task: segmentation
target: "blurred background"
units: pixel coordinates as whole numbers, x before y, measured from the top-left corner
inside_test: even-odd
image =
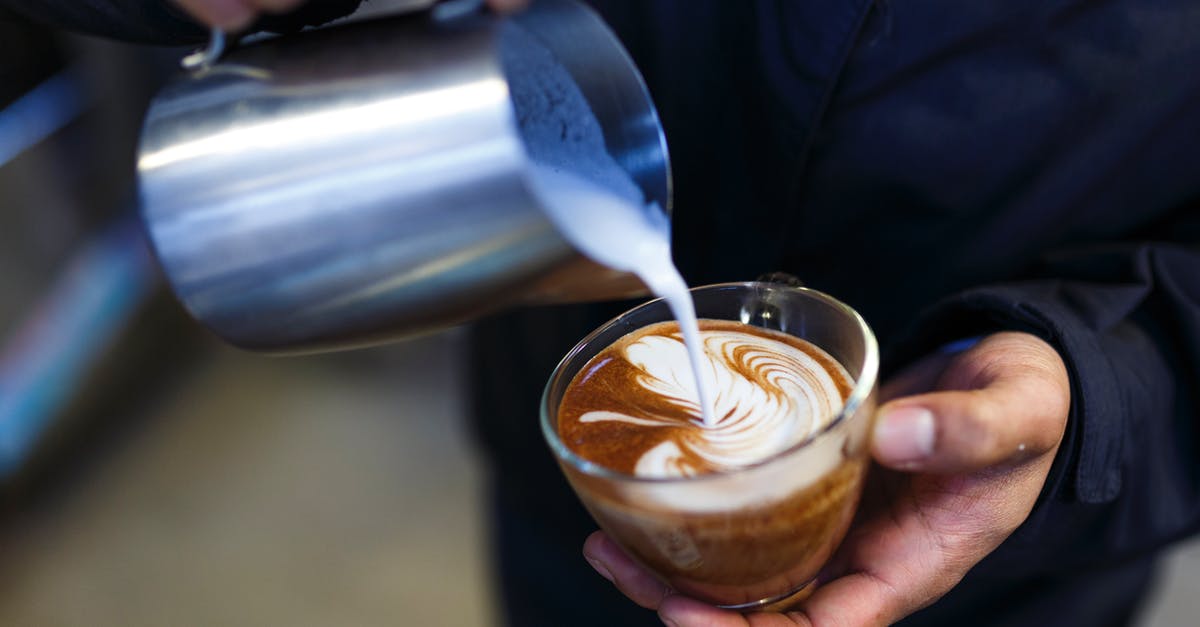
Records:
[[[323,356],[273,358],[240,352],[215,341],[166,294],[136,223],[133,166],[138,127],[148,99],[187,51],[135,46],[39,29],[0,20],[0,490],[0,625],[102,625],[224,624],[487,626],[497,623],[489,567],[481,469],[466,429],[463,374],[464,334],[458,329],[380,348]],[[1192,625],[1200,611],[1200,543],[1192,542],[1170,555],[1144,626]],[[386,12],[395,2],[372,2],[373,12]]]
[[[214,340],[167,295],[135,221],[134,148],[146,102],[187,50],[143,47],[31,28],[0,19],[0,474],[4,504],[0,533],[0,625],[493,625],[480,471],[466,436],[460,363],[463,333],[454,331],[372,350],[311,357],[274,358],[240,352]]]

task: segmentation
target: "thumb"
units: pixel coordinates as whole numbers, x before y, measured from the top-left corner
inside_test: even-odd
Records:
[[[1000,464],[1015,463],[1046,453],[1058,445],[1067,411],[1054,382],[1026,376],[997,379],[982,389],[932,392],[898,399],[881,406],[874,433],[873,455],[880,464],[899,470],[944,473],[971,472]]]
[[[504,14],[514,12],[526,8],[530,0],[487,0],[487,4],[489,8],[498,13]]]
[[[1040,338],[1022,332],[1003,332],[987,336],[973,347],[953,357],[950,361],[934,360],[935,367],[918,379],[933,380],[934,391],[895,399],[879,408],[872,446],[875,459],[882,465],[900,470],[945,473],[970,472],[1005,463],[1016,463],[1054,450],[1061,438],[1070,408],[1070,384],[1065,365],[1055,349]],[[906,391],[920,388],[908,385]],[[928,376],[940,369],[936,377]]]

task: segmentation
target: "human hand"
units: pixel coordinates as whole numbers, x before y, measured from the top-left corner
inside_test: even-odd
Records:
[[[938,600],[1028,517],[1043,486],[1064,432],[1071,400],[1068,373],[1056,349],[1030,333],[1004,332],[988,336],[961,354],[934,354],[911,366],[882,388],[881,397],[894,399],[880,408],[871,452],[883,468],[872,471],[855,525],[818,579],[816,590],[796,611],[742,615],[675,594],[628,557],[603,531],[590,536],[583,547],[586,559],[635,603],[657,610],[664,623],[675,627],[770,626],[800,625],[812,627],[890,624]]]
[[[236,32],[246,28],[262,13],[285,13],[303,4],[304,0],[173,0],[194,18],[207,26],[218,27],[231,32]],[[505,13],[515,11],[525,7],[530,0],[486,0],[487,7],[499,13]]]

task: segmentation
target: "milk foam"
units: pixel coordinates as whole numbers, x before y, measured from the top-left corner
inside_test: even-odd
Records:
[[[641,456],[635,466],[635,474],[646,477],[690,476],[709,470],[741,467],[762,460],[820,432],[844,407],[838,384],[825,366],[804,351],[780,340],[731,330],[707,330],[700,333],[705,350],[699,376],[714,393],[714,423],[704,422],[686,348],[678,335],[647,334],[623,347],[622,357],[638,369],[637,384],[676,407],[690,418],[645,413],[638,415],[609,411],[592,411],[581,416],[580,423],[615,421],[650,427],[674,428],[673,433]]]

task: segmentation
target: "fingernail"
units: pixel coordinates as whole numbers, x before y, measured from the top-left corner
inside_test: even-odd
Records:
[[[610,582],[614,582],[614,578],[605,565],[600,561],[589,556],[585,556],[585,558],[590,565],[603,577]]]
[[[245,10],[227,15],[219,25],[224,30],[230,32],[239,32],[247,28],[253,23],[257,16],[252,10]]]
[[[935,435],[933,414],[927,409],[919,407],[900,407],[886,412],[879,417],[874,434],[874,447],[878,456],[883,461],[895,464],[910,464],[928,457],[933,451]]]
[[[243,0],[223,0],[215,2],[210,2],[207,7],[214,25],[228,31],[239,31],[249,25],[255,19],[255,10]]]
[[[660,615],[660,618],[666,627],[679,627],[677,623],[673,620],[669,618]]]

